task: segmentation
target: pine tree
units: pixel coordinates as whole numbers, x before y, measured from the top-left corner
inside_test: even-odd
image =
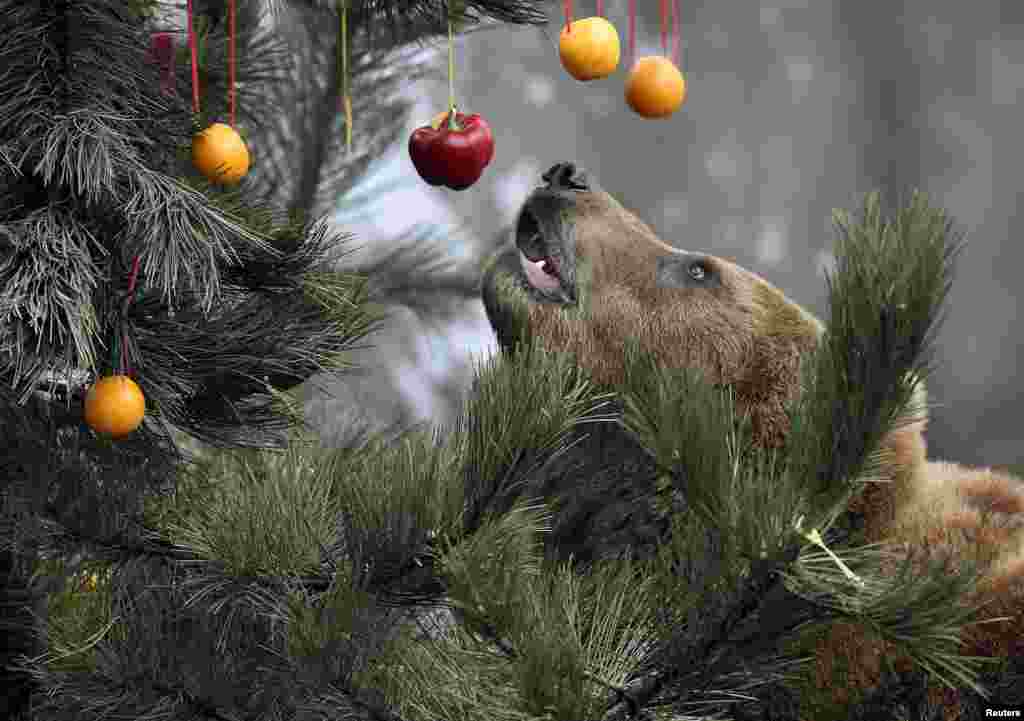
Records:
[[[942,214],[917,199],[900,213],[900,234],[879,223],[870,200],[862,224],[840,238],[827,342],[809,364],[784,454],[758,449],[729,397],[690,372],[666,370],[632,348],[628,386],[617,393],[595,386],[571,359],[547,352],[523,329],[516,347],[478,368],[473,393],[453,428],[408,430],[393,438],[359,438],[343,449],[321,449],[304,429],[287,391],[317,373],[343,366],[344,352],[373,328],[372,289],[414,300],[430,283],[411,269],[426,257],[408,252],[387,272],[339,273],[328,261],[345,239],[314,218],[395,134],[403,105],[380,102],[389,80],[371,76],[384,51],[445,30],[446,6],[429,0],[347,2],[347,19],[361,57],[352,63],[359,114],[383,118],[355,158],[340,155],[335,35],[339,2],[274,2],[276,12],[293,12],[295,47],[260,29],[251,4],[239,3],[239,119],[269,160],[240,192],[214,187],[190,174],[179,149],[188,148],[196,121],[187,97],[163,92],[158,65],[147,60],[156,2],[0,2],[3,31],[0,130],[0,228],[3,232],[0,411],[3,487],[5,690],[25,718],[464,719],[790,718],[782,682],[802,659],[783,649],[801,632],[840,619],[867,619],[932,674],[961,688],[974,685],[976,664],[957,655],[957,634],[979,611],[961,602],[977,579],[971,567],[883,573],[884,551],[856,547],[846,508],[861,479],[877,471],[876,445],[911,403],[913,379],[925,376],[934,326],[947,291],[955,243]],[[94,377],[128,370],[145,392],[148,419],[132,437],[111,442],[82,423],[82,395]],[[195,3],[203,34],[201,126],[225,113],[227,24],[218,2]],[[543,22],[540,2],[465,0],[465,21]],[[273,107],[296,110],[316,144],[298,161],[282,151],[290,125],[274,122]],[[176,430],[216,448],[200,457],[181,452]],[[191,87],[184,63],[174,84]]]

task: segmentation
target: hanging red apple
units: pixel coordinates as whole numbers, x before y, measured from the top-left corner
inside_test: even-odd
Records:
[[[412,134],[409,141],[409,154],[418,173],[429,185],[443,185],[453,190],[464,190],[476,182],[493,157],[494,141],[489,125],[477,114],[468,115],[449,112],[432,124],[418,128]]]

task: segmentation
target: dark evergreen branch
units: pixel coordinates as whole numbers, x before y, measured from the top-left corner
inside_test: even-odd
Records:
[[[515,501],[531,493],[527,480],[531,474],[562,451],[571,440],[571,431],[580,425],[610,421],[612,417],[604,413],[611,394],[599,392],[569,357],[547,353],[537,346],[526,346],[507,359],[495,358],[482,367],[474,392],[452,430],[465,440],[467,508],[463,530],[467,534],[473,533],[488,515],[507,511]]]
[[[91,365],[98,361],[101,351],[95,336],[100,324],[93,301],[101,271],[93,259],[99,245],[90,228],[80,222],[64,204],[41,210],[19,222],[0,224],[0,329],[0,376],[22,390],[22,400],[38,385],[43,374],[56,362],[61,366],[72,366],[80,362]]]
[[[438,33],[445,32],[448,4],[443,0],[347,0],[353,26],[358,28],[381,26],[400,34],[411,25],[431,27]],[[464,22],[475,23],[485,18],[492,18],[509,24],[534,25],[547,23],[547,15],[544,9],[549,3],[539,0],[460,0],[452,5]],[[271,11],[278,12],[287,6],[327,9],[334,10],[340,5],[339,0],[270,0]]]
[[[0,376],[18,387],[24,400],[54,367],[97,369],[110,361],[110,345],[118,334],[120,299],[108,298],[97,282],[124,287],[134,254],[142,258],[140,284],[148,297],[159,296],[166,308],[142,301],[150,316],[194,309],[204,317],[240,302],[231,280],[272,286],[268,273],[292,272],[311,263],[309,248],[322,249],[323,240],[311,239],[304,253],[284,261],[280,256],[303,242],[292,232],[289,238],[249,212],[242,192],[219,192],[198,181],[182,182],[172,177],[188,167],[177,151],[188,145],[192,129],[191,111],[181,96],[169,98],[161,94],[155,64],[141,61],[149,53],[148,31],[117,2],[86,3],[67,0],[58,16],[38,4],[3,5],[5,24],[17,29],[0,50],[8,70],[0,80],[5,105],[0,126],[2,156],[18,160],[3,169],[0,203],[0,279],[5,290],[4,333],[0,338]],[[265,34],[243,35],[238,76],[254,102],[279,75],[276,65],[284,59],[279,46]],[[264,378],[277,378],[273,368],[254,365],[246,381],[216,398],[222,422],[237,425],[250,415],[270,421],[267,416],[238,405],[243,395],[264,392]],[[281,346],[298,346],[297,357],[307,356],[279,380],[293,385],[325,367],[323,352],[309,353],[297,337],[279,339]],[[306,305],[307,334],[317,325],[321,352],[338,348],[325,339],[334,330],[314,303]],[[223,37],[210,37],[208,77],[217,80],[216,55],[223,47]],[[268,307],[255,301],[242,312],[266,318]],[[129,334],[125,339],[136,357],[141,346]],[[348,329],[358,333],[358,321]]]
[[[916,384],[928,376],[936,335],[952,281],[952,265],[964,244],[943,211],[930,208],[925,195],[915,192],[910,202],[891,219],[882,218],[878,193],[867,196],[860,222],[855,224],[847,213],[836,211],[834,217],[837,234],[837,266],[827,278],[830,314],[822,349],[806,367],[805,392],[791,414],[791,469],[807,483],[812,496],[819,496],[828,510],[821,524],[827,526],[846,505],[852,487],[847,483],[837,483],[838,479],[854,480],[865,472],[864,464],[887,430],[893,427],[910,402]]]

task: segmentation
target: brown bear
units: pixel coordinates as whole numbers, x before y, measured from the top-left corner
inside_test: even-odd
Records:
[[[513,230],[514,243],[495,256],[484,274],[481,297],[501,346],[513,344],[511,307],[526,302],[530,332],[548,349],[570,352],[595,381],[613,387],[623,381],[625,340],[634,339],[666,367],[698,367],[714,384],[731,387],[739,409],[748,412],[756,439],[766,446],[781,446],[787,433],[786,403],[799,392],[799,361],[815,348],[824,329],[818,320],[761,277],[727,260],[697,251],[680,250],[660,240],[651,229],[571,163],[557,163],[542,176],[543,183],[525,201]],[[1018,630],[1024,605],[1024,485],[1016,478],[988,469],[971,469],[926,459],[925,416],[920,414],[883,441],[890,453],[885,472],[891,483],[873,485],[853,503],[864,514],[866,541],[893,540],[920,547],[941,543],[961,553],[982,556],[989,564],[988,587],[998,591],[992,615],[1010,616],[1012,621],[980,627],[970,644],[979,655],[1006,657],[1024,653]],[[652,491],[657,473],[642,451],[615,426],[593,428],[586,439],[539,478],[534,489],[548,496],[559,510],[552,542],[585,559],[607,554],[624,542],[641,549],[655,545],[666,524],[638,500]],[[819,658],[846,655],[877,667],[878,648],[838,628],[819,648]],[[831,661],[818,664],[817,684],[848,694],[849,684],[834,684]],[[990,510],[1002,516],[996,529],[980,534],[980,517]],[[878,677],[878,668],[860,678],[868,688]],[[914,406],[924,410],[923,386]]]

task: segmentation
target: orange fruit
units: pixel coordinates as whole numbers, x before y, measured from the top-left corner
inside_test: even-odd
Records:
[[[630,72],[626,82],[625,97],[628,104],[636,113],[646,118],[661,118],[669,116],[681,107],[687,96],[686,82],[682,74],[672,61],[662,56],[647,56],[637,60]]]
[[[615,27],[603,17],[597,16],[573,21],[561,31],[559,41],[559,53],[563,65],[570,75],[579,80],[584,81],[606,77],[616,70],[620,57],[620,41]]]
[[[228,125],[221,123],[214,123],[193,138],[192,147],[192,161],[197,170],[212,182],[222,184],[235,184],[247,173],[250,166],[250,157],[247,147],[238,132]]]
[[[102,378],[91,387],[86,396],[84,407],[85,422],[96,432],[117,438],[128,435],[141,425],[145,412],[145,398],[139,386],[129,377],[121,375],[115,375]]]

